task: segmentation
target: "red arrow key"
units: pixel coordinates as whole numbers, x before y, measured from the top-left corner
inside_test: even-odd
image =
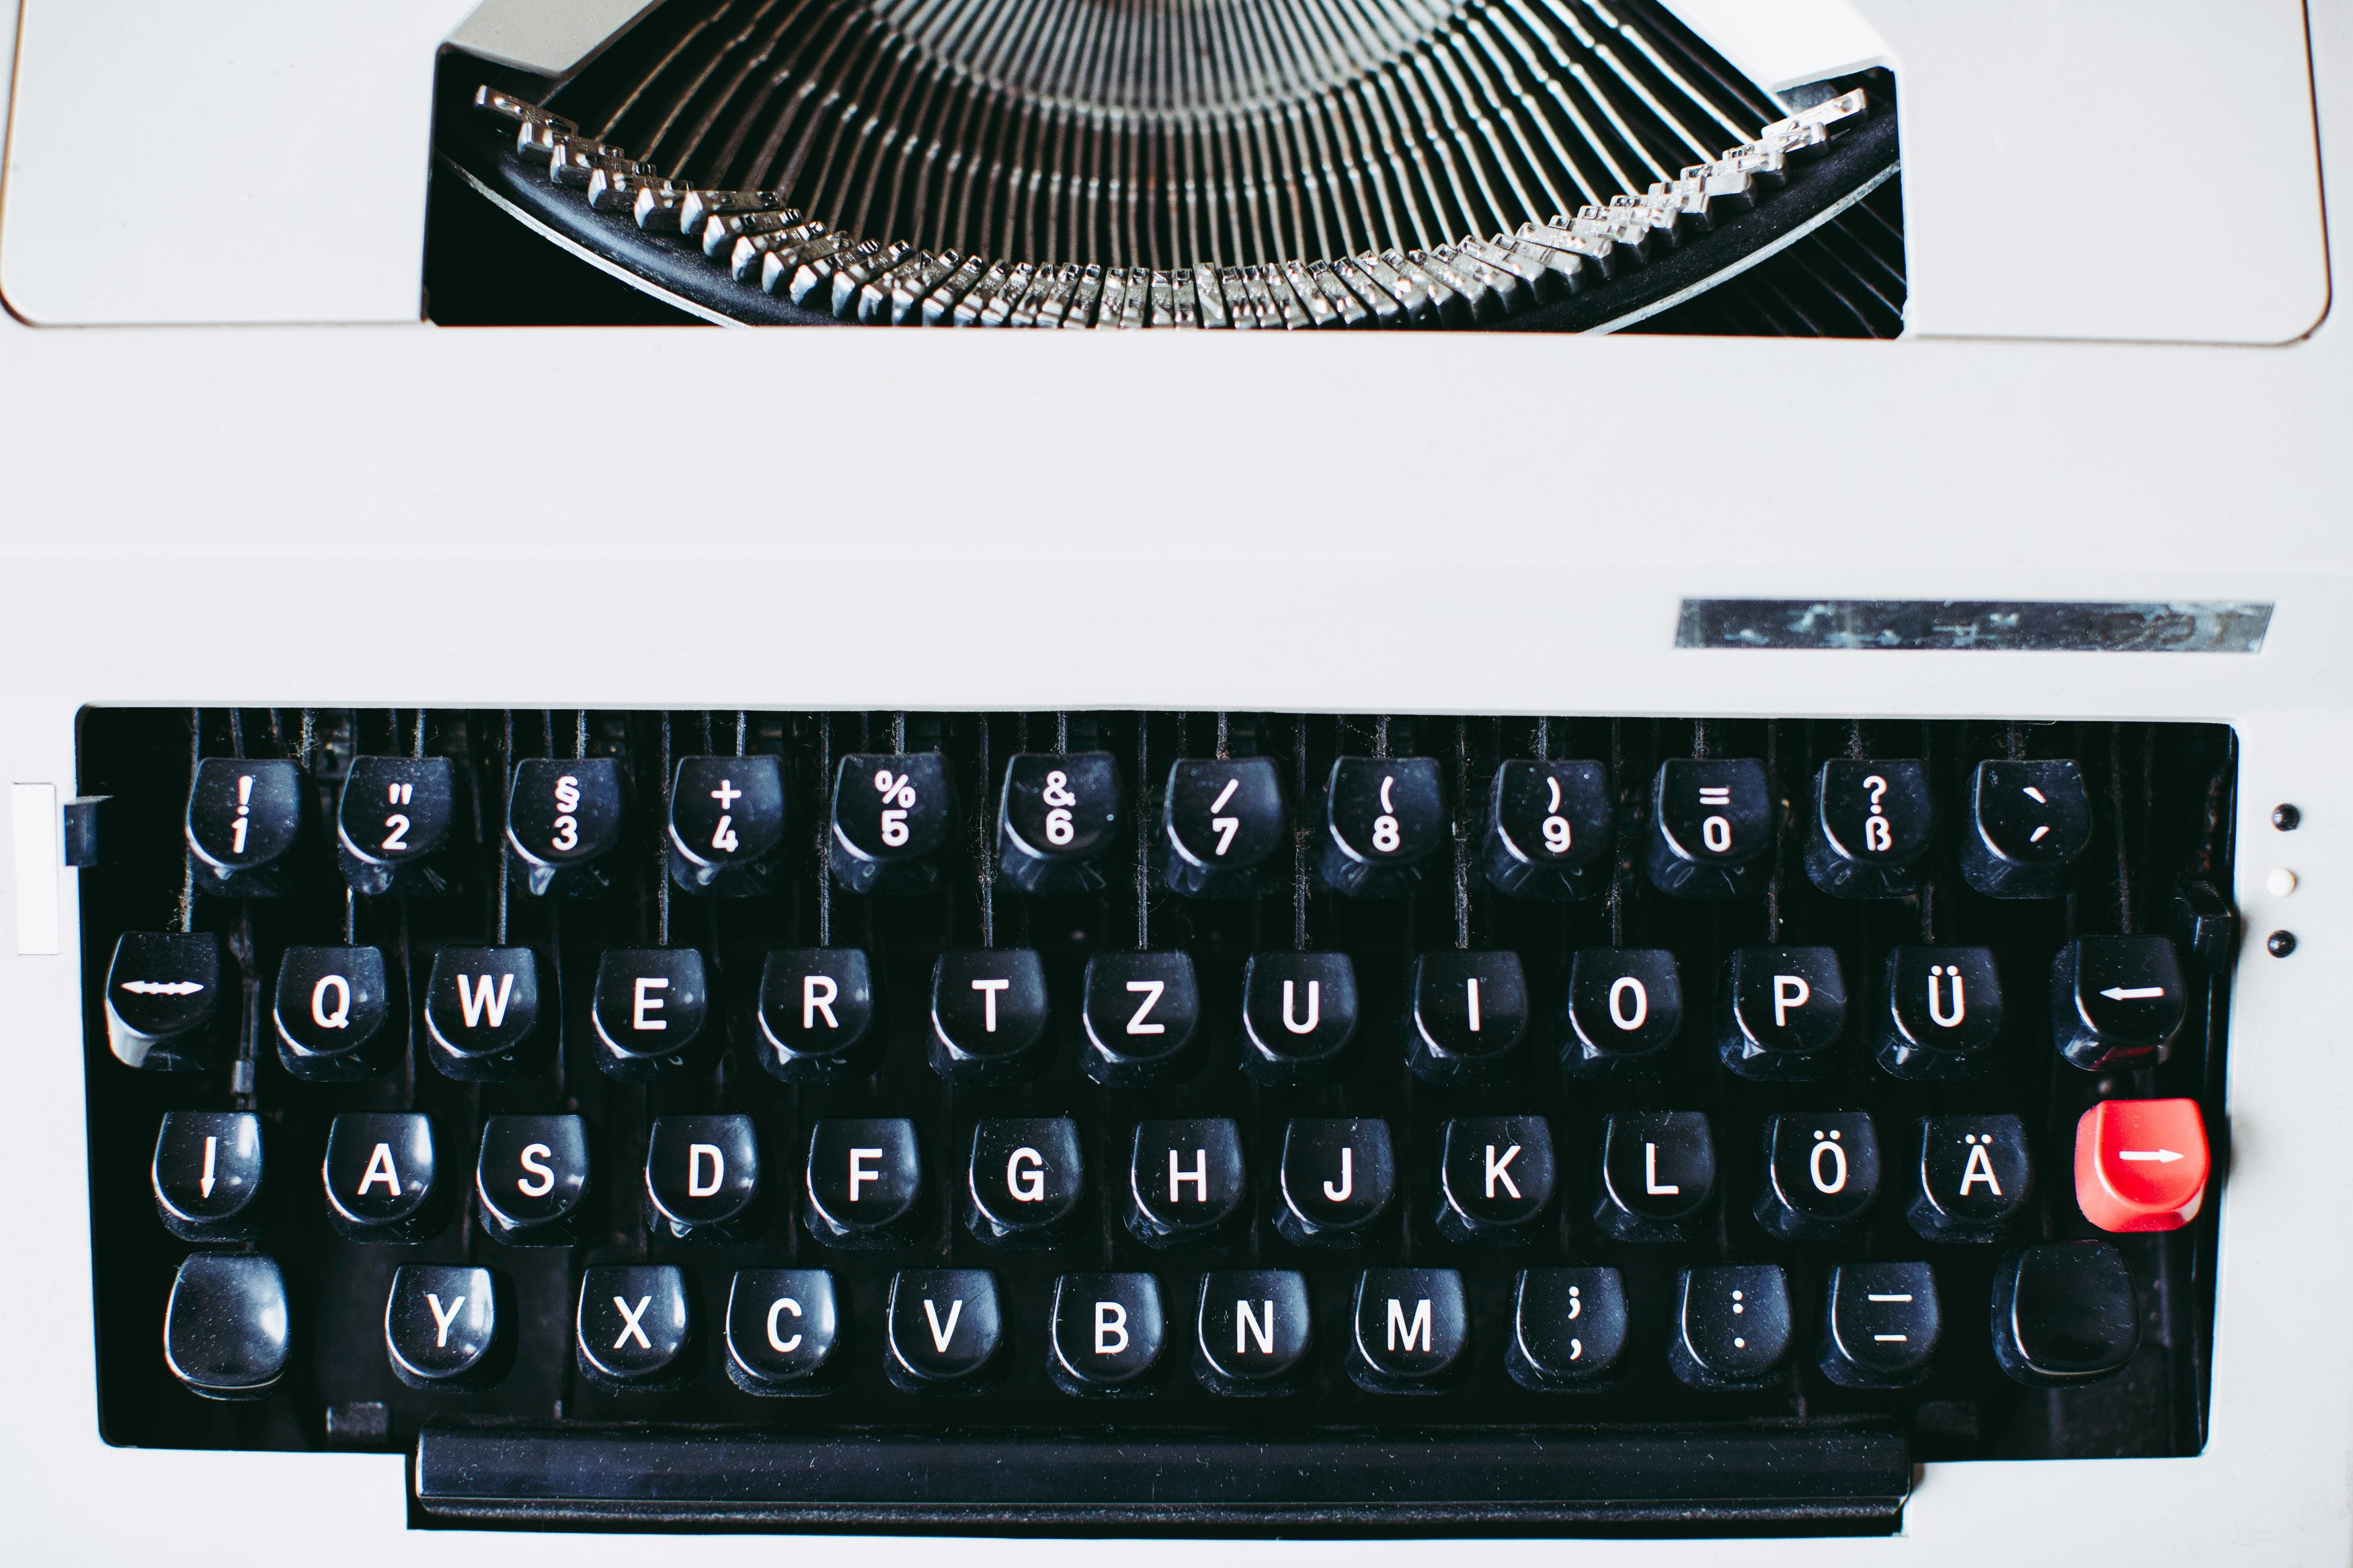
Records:
[[[2199,1107],[2192,1100],[2105,1100],[2085,1112],[2079,1121],[2075,1154],[2075,1185],[2081,1210],[2094,1225],[2111,1232],[2166,1231],[2184,1226],[2200,1212],[2210,1169],[2208,1146]]]

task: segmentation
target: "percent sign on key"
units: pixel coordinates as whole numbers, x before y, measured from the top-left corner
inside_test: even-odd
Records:
[[[886,804],[893,804],[902,808],[913,808],[916,801],[916,794],[910,775],[896,775],[887,769],[876,773],[874,783],[879,794]]]

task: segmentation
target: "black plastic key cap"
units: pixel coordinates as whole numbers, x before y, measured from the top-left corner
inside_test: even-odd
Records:
[[[939,873],[936,858],[954,833],[957,808],[946,758],[937,752],[899,754],[853,754],[843,758],[837,774],[832,801],[832,875],[845,889],[859,893],[918,894],[931,889]]]
[[[1775,814],[1773,795],[1763,763],[1756,759],[1675,759],[1662,763],[1653,781],[1643,864],[1650,879],[1658,889],[1681,898],[1735,898],[1761,890],[1769,867]]]
[[[1423,863],[1449,839],[1440,763],[1433,758],[1343,757],[1335,759],[1324,792],[1318,872],[1325,886],[1346,895],[1384,898],[1407,896],[1419,886]]]
[[[718,1243],[737,1238],[756,1229],[765,1211],[759,1142],[752,1117],[739,1114],[656,1116],[649,1127],[645,1171],[646,1192],[655,1222],[677,1240]]]
[[[1131,1154],[1127,1224],[1131,1233],[1148,1245],[1163,1247],[1214,1238],[1239,1215],[1246,1192],[1245,1157],[1239,1126],[1229,1119],[1144,1121],[1136,1126]]]
[[[2159,936],[2094,936],[2065,943],[2054,960],[2052,974],[2051,1016],[2053,1045],[2067,1062],[2088,1072],[2155,1067],[2164,1061],[2186,1013],[2186,988],[2178,955],[2170,938]]]
[[[690,892],[734,897],[766,894],[775,891],[776,865],[785,853],[787,813],[782,760],[773,755],[681,757],[674,769],[667,827],[669,872],[674,884]]]
[[[1088,963],[1082,984],[1082,1018],[1088,1076],[1107,1087],[1128,1088],[1180,1081],[1199,1070],[1205,1042],[1198,1033],[1200,1001],[1192,956],[1184,951],[1096,953]]]
[[[462,1081],[508,1081],[537,1069],[552,1048],[554,1029],[542,1031],[539,969],[535,953],[528,947],[444,947],[434,956],[424,1006],[429,1058],[442,1074]]]
[[[1158,1279],[1150,1273],[1068,1273],[1056,1279],[1050,1310],[1051,1374],[1057,1385],[1071,1394],[1095,1395],[1137,1391],[1159,1365],[1166,1340],[1166,1316]]]
[[[1594,1219],[1602,1231],[1623,1241],[1666,1242],[1682,1240],[1715,1196],[1716,1162],[1711,1128],[1704,1113],[1691,1111],[1615,1112],[1604,1118]]]
[[[760,1395],[821,1393],[833,1380],[826,1375],[838,1365],[835,1356],[841,1336],[840,1310],[834,1277],[825,1269],[744,1269],[733,1276],[725,1325],[728,1375],[738,1387]]]
[[[997,827],[1001,875],[1017,889],[1034,894],[1077,894],[1099,891],[1106,883],[1103,852],[1128,836],[1127,807],[1116,762],[1110,752],[1020,753],[1008,759]]]
[[[167,1364],[175,1377],[195,1394],[214,1399],[246,1399],[265,1396],[283,1375],[290,1355],[291,1316],[282,1273],[275,1260],[263,1256],[197,1254],[181,1262],[164,1312],[164,1346]]]
[[[612,883],[611,852],[622,838],[626,814],[623,774],[613,758],[533,759],[517,761],[509,791],[506,837],[514,854],[514,882],[531,895],[594,895],[607,890]]]
[[[1296,1385],[1314,1343],[1311,1303],[1304,1276],[1287,1270],[1231,1269],[1209,1271],[1203,1276],[1198,1300],[1195,1371],[1201,1383],[1222,1394],[1269,1394],[1285,1392]]]
[[[1685,1384],[1703,1389],[1735,1389],[1762,1385],[1778,1373],[1792,1340],[1792,1318],[1786,1275],[1775,1265],[1719,1265],[1686,1269],[1678,1280],[1675,1330],[1670,1343],[1669,1368]]]
[[[882,1038],[875,1025],[876,1009],[871,962],[863,949],[791,949],[769,953],[764,963],[757,1005],[758,1022],[766,1048],[759,1054],[768,1070],[789,1082],[833,1082],[871,1073],[880,1057]]]
[[[448,891],[452,882],[439,862],[456,816],[455,773],[449,758],[354,757],[340,795],[337,811],[338,858],[348,887],[360,895],[432,895]]]
[[[1289,857],[1277,854],[1291,843],[1288,816],[1275,760],[1264,757],[1224,759],[1182,759],[1172,764],[1161,818],[1163,878],[1173,891],[1196,898],[1238,898],[1256,895],[1281,882],[1288,872]]]
[[[1047,1030],[1049,1002],[1042,958],[1034,949],[955,950],[942,954],[934,967],[929,1057],[934,1071],[955,1081],[1001,1083],[1033,1079],[1050,1064],[1053,1043]]]
[[[127,932],[118,939],[104,988],[110,1051],[127,1066],[159,1071],[194,1071],[212,1067],[221,1056],[233,1028],[235,1006],[223,1005],[226,966],[220,938],[210,933]]]
[[[2015,1114],[1930,1116],[1919,1119],[1915,1181],[1907,1204],[1907,1219],[1916,1233],[1934,1241],[1995,1241],[2023,1206],[2033,1186],[2031,1153],[2023,1123]]]
[[[990,1368],[1005,1336],[996,1276],[987,1270],[963,1269],[903,1270],[892,1278],[886,1309],[888,1348],[885,1369],[893,1384],[915,1393],[973,1387]]]
[[[1069,1118],[982,1118],[976,1123],[967,1172],[967,1227],[983,1241],[1009,1245],[1043,1245],[1071,1221],[1088,1188],[1077,1123]]]
[[[1449,1239],[1464,1242],[1525,1239],[1550,1206],[1557,1178],[1549,1125],[1539,1116],[1474,1116],[1451,1118],[1443,1127],[1440,1150],[1439,1228]]]
[[[1648,1071],[1680,1032],[1684,1010],[1675,955],[1663,949],[1587,948],[1573,954],[1565,1005],[1560,1055],[1565,1068],[1578,1076],[1609,1076]]]
[[[1297,1118],[1286,1126],[1279,1175],[1281,1200],[1276,1217],[1277,1229],[1288,1239],[1303,1245],[1345,1247],[1364,1245],[1367,1232],[1386,1216],[1395,1194],[1396,1167],[1388,1122],[1372,1118]]]
[[[412,1112],[364,1112],[338,1114],[330,1124],[322,1173],[331,1225],[346,1239],[393,1244],[419,1241],[438,1231],[446,1221],[454,1184],[438,1167],[433,1126],[427,1115]]]
[[[178,1110],[163,1115],[151,1165],[151,1183],[159,1217],[165,1227],[183,1239],[197,1242],[237,1241],[258,1234],[265,1165],[260,1121],[254,1113]]]
[[[1809,878],[1821,891],[1844,899],[1895,899],[1910,895],[1919,884],[1921,864],[1935,838],[1936,815],[1926,763],[1917,760],[1836,759],[1825,763],[1816,775],[1803,859]]]
[[[302,833],[307,781],[299,764],[291,760],[207,758],[198,763],[187,802],[184,828],[196,889],[226,897],[281,897],[292,891],[295,849]]]
[[[1607,1378],[1619,1369],[1630,1337],[1630,1315],[1621,1277],[1615,1268],[1552,1268],[1525,1269],[1516,1281],[1514,1314],[1514,1338],[1506,1357],[1507,1371],[1516,1383],[1537,1389],[1574,1386]]]
[[[624,1081],[643,1082],[692,1069],[705,1061],[720,1042],[713,1030],[706,1047],[702,1039],[709,1002],[703,954],[694,948],[608,949],[599,960],[591,1002],[591,1021],[598,1046],[596,1059],[602,1071]]]
[[[1347,1075],[1359,1053],[1352,1049],[1358,1019],[1358,992],[1353,962],[1347,953],[1292,952],[1253,953],[1244,973],[1242,1064],[1245,1072],[1261,1083],[1279,1085],[1333,1081]]]
[[[1894,1076],[1918,1080],[1955,1079],[1975,1076],[2000,1028],[2004,1003],[1992,952],[1985,947],[1898,947],[1889,954],[1881,1006],[1875,1013],[1875,1055],[1880,1067]]]
[[[292,1077],[313,1082],[349,1082],[377,1076],[396,1066],[406,1045],[402,1031],[385,1027],[395,1010],[384,953],[376,947],[291,946],[286,950],[277,978],[272,1014],[280,1062]]]
[[[1509,1068],[1514,1049],[1525,1035],[1529,1017],[1528,990],[1519,954],[1506,950],[1488,952],[1460,951],[1428,952],[1415,958],[1409,981],[1409,1006],[1403,1023],[1406,1061],[1416,1076],[1436,1084],[1490,1081]]]
[[[486,1268],[405,1263],[395,1272],[384,1317],[386,1353],[394,1373],[404,1384],[419,1389],[486,1387],[498,1382],[512,1360],[514,1335],[504,1321],[512,1313],[499,1310],[503,1284]]]
[[[1358,1279],[1354,1306],[1352,1342],[1348,1368],[1352,1381],[1373,1392],[1415,1392],[1437,1387],[1462,1370],[1470,1345],[1470,1314],[1461,1273],[1451,1268],[1383,1268],[1365,1270]]]
[[[1831,1049],[1845,1027],[1846,994],[1837,951],[1829,947],[1750,947],[1736,948],[1729,958],[1720,996],[1717,1042],[1719,1058],[1727,1070],[1758,1081],[1808,1081],[1828,1077],[1836,1066]]]
[[[586,1126],[577,1115],[492,1115],[484,1121],[475,1185],[489,1234],[511,1246],[563,1246],[579,1239],[584,1231],[591,1171]]]
[[[895,1246],[908,1234],[923,1191],[923,1172],[914,1124],[906,1119],[823,1119],[812,1124],[806,1172],[806,1225],[813,1237],[837,1247],[870,1247]]]
[[[1997,1268],[1992,1300],[1992,1339],[1996,1362],[2010,1377],[2033,1386],[2064,1386],[2094,1381],[2116,1373],[2131,1358],[2139,1342],[2139,1308],[2130,1272],[2118,1247],[2105,1239],[2037,1243],[2005,1253]]]
[[[1560,900],[1592,897],[1607,888],[1615,816],[1606,773],[1598,762],[1514,760],[1500,765],[1490,793],[1481,866],[1489,882],[1500,891],[1523,899]]]
[[[580,1372],[590,1383],[616,1391],[675,1387],[686,1381],[693,1370],[699,1338],[691,1286],[683,1272],[672,1265],[590,1267],[583,1272],[575,1321],[575,1358]]]
[[[1761,1135],[1760,1184],[1753,1213],[1761,1227],[1786,1239],[1831,1240],[1864,1221],[1880,1188],[1882,1162],[1875,1127],[1869,1114],[1851,1111],[1784,1112],[1767,1117]]]
[[[2067,890],[2074,863],[2089,844],[2093,827],[2091,802],[2082,772],[2073,761],[1988,761],[1979,763],[1972,777],[1968,816],[1961,835],[1960,868],[1968,885],[1988,897],[2008,899],[2054,899]]]
[[[1941,1333],[1940,1308],[1932,1268],[1921,1262],[1843,1263],[1831,1268],[1824,1297],[1822,1340],[1818,1363],[1824,1376],[1836,1384],[1855,1388],[1894,1388],[1915,1384],[1926,1377]]]

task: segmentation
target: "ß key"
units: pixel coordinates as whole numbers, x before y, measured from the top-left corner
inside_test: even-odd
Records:
[[[1824,892],[1841,899],[1898,899],[1911,894],[1920,882],[1919,865],[1935,838],[1935,807],[1926,763],[1915,760],[1878,761],[1839,759],[1825,763],[1816,776],[1803,861],[1810,879]]]

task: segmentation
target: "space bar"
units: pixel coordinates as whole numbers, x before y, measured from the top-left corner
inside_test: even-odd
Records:
[[[1623,1435],[1440,1436],[1407,1440],[1171,1438],[1135,1443],[1079,1437],[879,1436],[803,1437],[746,1434],[545,1433],[428,1428],[418,1438],[415,1503],[430,1520],[534,1524],[704,1521],[786,1527],[963,1530],[997,1526],[1194,1530],[1256,1527],[1328,1531],[1454,1524],[1505,1529],[1799,1523],[1861,1531],[1897,1529],[1912,1471],[1902,1435],[1870,1429],[1795,1432],[1653,1431]]]

